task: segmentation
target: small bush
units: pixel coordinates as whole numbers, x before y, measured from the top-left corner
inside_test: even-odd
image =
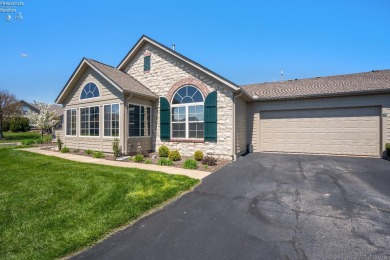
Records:
[[[168,158],[169,156],[169,159],[173,161],[177,161],[181,160],[181,156],[179,152],[180,151],[175,150],[170,152]]]
[[[164,146],[160,146],[159,151],[159,156],[162,157],[168,157],[170,152],[169,148],[167,146],[163,145]]]
[[[35,143],[38,144],[43,144],[44,142],[44,140],[42,139],[39,139],[35,140]]]
[[[385,148],[388,153],[390,153],[390,143],[386,143]]]
[[[88,149],[83,152],[87,155],[92,155],[93,153],[93,151],[89,149]]]
[[[133,159],[134,162],[142,162],[144,160],[144,156],[142,154],[138,154],[134,156]]]
[[[95,151],[94,153],[93,151],[92,157],[95,158],[103,158],[106,156],[102,153],[104,152],[99,151]]]
[[[59,138],[61,137],[58,137],[56,143],[58,150],[61,151],[63,143],[61,139]]]
[[[119,157],[120,155],[120,151],[121,153],[120,149],[119,140],[118,138],[115,138],[112,146],[113,150],[114,157]]]
[[[170,166],[173,165],[173,161],[167,158],[160,158],[157,162],[158,165],[166,166]]]
[[[43,140],[43,143],[48,144],[52,142],[52,136],[44,136],[42,140]]]
[[[23,145],[30,145],[35,144],[35,140],[31,139],[24,139],[26,140],[22,140],[21,143]]]
[[[24,117],[14,116],[9,119],[9,130],[13,132],[25,132],[30,130],[29,123],[29,119]]]
[[[202,151],[198,150],[199,151],[195,151],[194,155],[194,159],[197,161],[201,161],[203,159],[204,155]]]
[[[149,159],[147,159],[143,162],[146,164],[151,164],[153,162]]]
[[[209,166],[207,165],[203,165],[203,166],[205,170],[209,169]]]
[[[60,150],[62,154],[63,153],[67,153],[71,150],[69,148],[65,147],[64,147]]]
[[[198,167],[197,162],[193,159],[187,159],[183,164],[183,168],[188,169],[197,169]]]
[[[217,159],[211,156],[205,156],[202,161],[202,164],[209,166],[213,166],[217,164]]]

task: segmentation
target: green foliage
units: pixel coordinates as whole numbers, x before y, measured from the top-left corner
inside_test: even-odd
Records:
[[[213,166],[217,164],[217,159],[215,157],[209,156],[205,156],[202,161],[202,164],[209,166]]]
[[[177,196],[184,191],[190,189],[200,181],[181,175],[170,175],[148,170],[81,163],[8,148],[0,148],[0,173],[1,177],[0,186],[1,195],[0,212],[0,259],[58,259],[89,246],[104,238],[108,234],[120,227],[136,220],[154,208],[159,207],[166,201]]]
[[[52,136],[50,135],[45,135],[47,136],[43,136],[42,141],[43,139],[43,143],[47,144],[52,142]]]
[[[8,141],[18,141],[26,139],[37,139],[41,138],[41,135],[37,133],[33,132],[4,132],[4,138]]]
[[[169,156],[169,159],[173,161],[177,161],[181,160],[181,156],[179,152],[180,151],[174,150],[170,152],[168,158]]]
[[[134,162],[142,162],[144,160],[144,156],[142,154],[138,154],[134,156],[133,159]]]
[[[58,137],[56,143],[58,150],[61,151],[63,143],[61,139],[59,138],[61,137]]]
[[[87,155],[92,155],[94,152],[92,150],[88,149],[83,152]]]
[[[159,157],[168,157],[170,152],[169,148],[167,146],[163,145],[164,146],[160,146],[159,151]]]
[[[113,150],[114,157],[119,157],[121,152],[120,150],[119,139],[117,138],[115,138],[112,146]]]
[[[2,130],[3,132],[7,132],[10,131],[10,124],[9,120],[4,120],[2,126]]]
[[[199,151],[195,151],[194,155],[194,159],[197,161],[201,161],[203,159],[204,155],[202,151],[198,150]]]
[[[203,166],[205,170],[209,169],[209,166],[207,165],[203,165]]]
[[[144,164],[152,164],[152,161],[150,159],[146,159],[145,161],[144,159]]]
[[[44,142],[44,141],[41,137],[40,139],[36,139],[35,142],[37,144],[43,144]]]
[[[62,154],[63,153],[67,153],[71,150],[69,148],[65,147],[64,147],[60,150]]]
[[[157,161],[157,165],[165,166],[169,166],[173,165],[173,161],[167,158],[161,158]]]
[[[16,116],[14,116],[9,119],[9,130],[13,132],[25,132],[30,130],[28,118]]]
[[[390,152],[390,143],[386,143],[385,148],[387,152]]]
[[[99,151],[95,151],[94,153],[93,151],[92,157],[95,158],[104,158],[105,156],[103,152]]]
[[[197,162],[193,159],[187,159],[183,164],[183,168],[188,169],[197,169],[198,167]]]
[[[37,140],[29,139],[24,139],[26,140],[22,140],[21,143],[23,145],[30,145],[35,144],[35,141]]]

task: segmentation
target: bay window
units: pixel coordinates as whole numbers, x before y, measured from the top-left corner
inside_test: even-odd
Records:
[[[147,106],[141,105],[129,104],[129,136],[131,137],[150,136],[151,130],[151,108]]]
[[[99,105],[94,107],[80,108],[80,135],[83,136],[99,136]]]
[[[111,104],[109,105],[104,105],[104,136],[108,136],[117,137],[119,136],[119,104]]]
[[[76,128],[77,110],[75,109],[68,109],[70,110],[66,110],[66,135],[76,136]]]

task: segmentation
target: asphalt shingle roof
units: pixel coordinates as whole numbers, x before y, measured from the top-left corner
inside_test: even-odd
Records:
[[[332,76],[295,80],[290,80],[282,82],[272,82],[244,85],[240,87],[254,99],[259,100],[288,99],[310,97],[323,96],[344,95],[364,93],[386,92],[390,92],[390,70],[380,70],[376,71],[352,74]]]
[[[90,59],[85,59],[89,62],[97,69],[106,76],[110,79],[117,85],[121,88],[127,91],[134,93],[136,93],[158,98],[158,96],[154,94],[154,93],[139,82],[129,75],[117,69],[110,66],[94,60]]]

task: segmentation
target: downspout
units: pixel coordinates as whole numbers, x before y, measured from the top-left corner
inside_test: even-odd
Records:
[[[128,152],[128,128],[129,122],[127,121],[128,119],[128,102],[133,96],[132,92],[131,94],[130,92],[128,96],[125,95],[124,102],[124,107],[123,109],[124,113],[123,122],[124,126],[122,128],[124,132],[123,135],[124,140],[122,141],[124,148],[123,146],[122,150],[127,156]]]
[[[233,161],[236,161],[237,157],[236,152],[236,139],[235,141],[236,135],[235,137],[236,129],[236,119],[235,106],[236,106],[235,102],[236,98],[240,97],[243,93],[240,90],[240,92],[237,96],[236,94],[235,96],[233,92],[233,120],[232,138],[232,155]]]

